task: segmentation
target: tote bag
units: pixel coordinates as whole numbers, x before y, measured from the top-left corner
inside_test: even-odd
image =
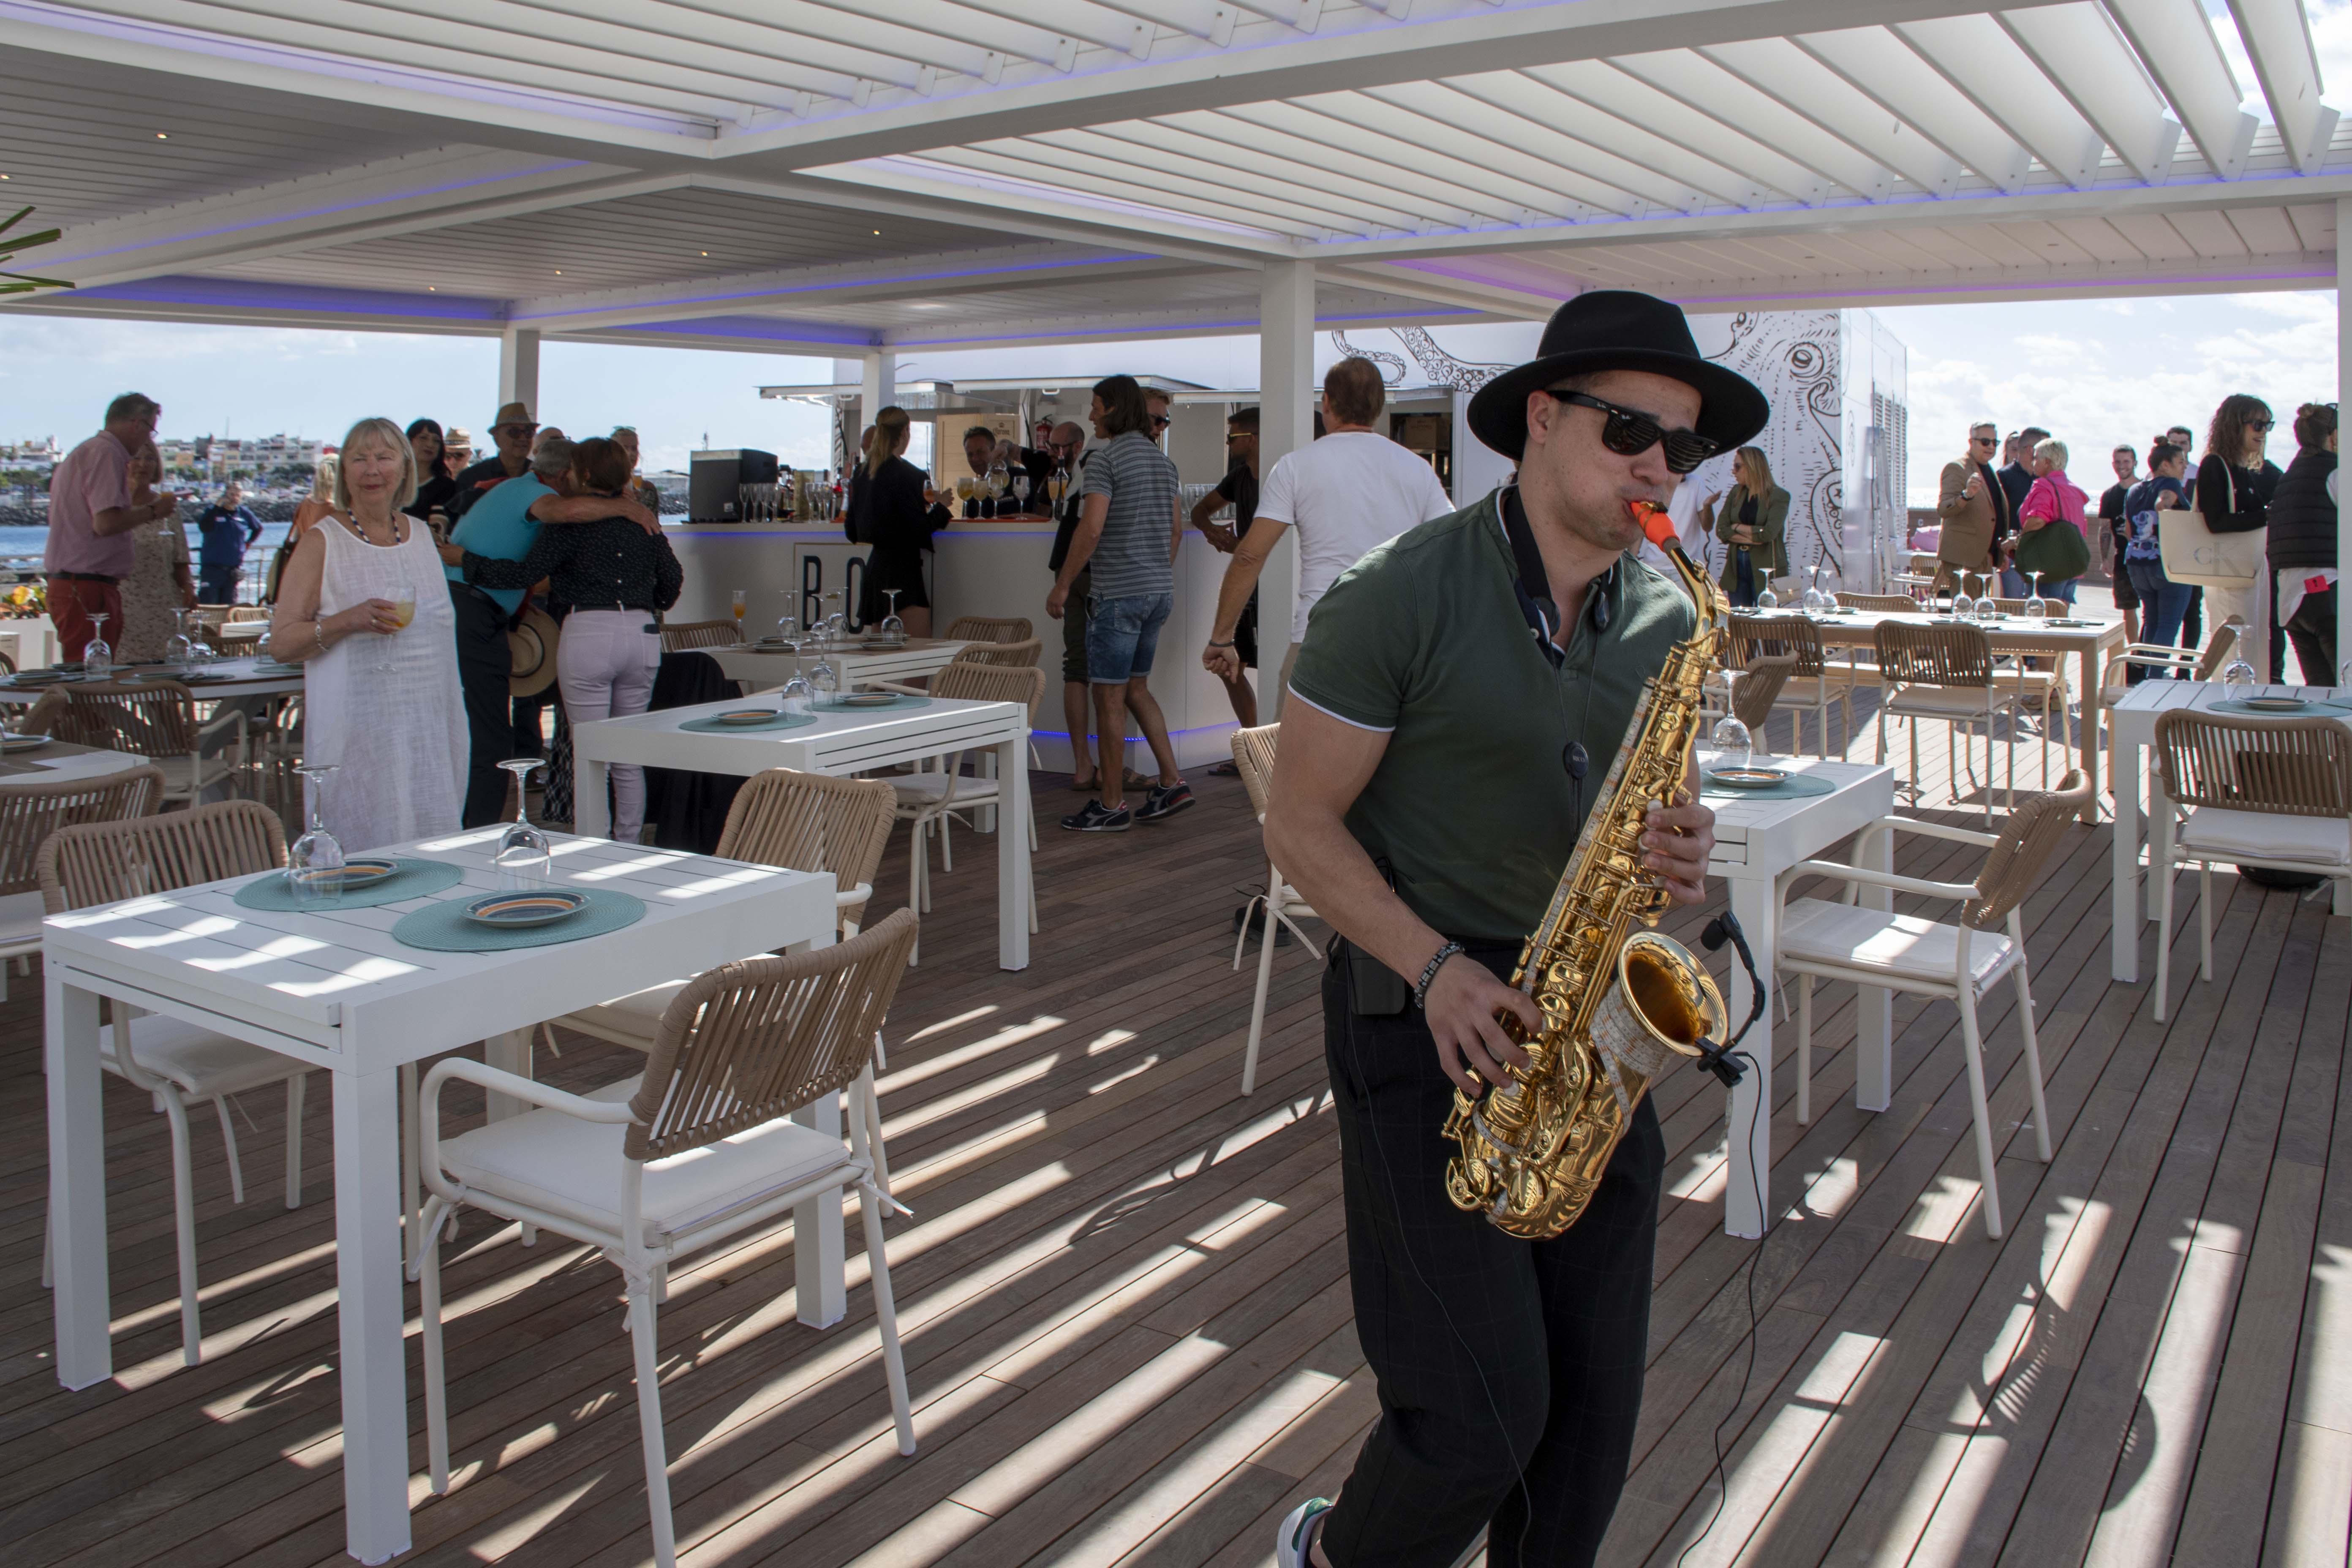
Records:
[[[2267,527],[2245,532],[2216,534],[2208,526],[2200,510],[2175,508],[2159,512],[2161,559],[2166,577],[2174,583],[2221,588],[2250,589],[2259,580],[2266,561]],[[2224,462],[2223,471],[2230,488],[2230,512],[2237,512],[2234,468]]]

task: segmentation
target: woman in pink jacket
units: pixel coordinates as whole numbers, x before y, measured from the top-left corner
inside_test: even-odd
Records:
[[[2019,509],[2020,534],[2018,570],[2030,571],[2045,563],[2040,589],[2043,597],[2075,603],[2077,580],[2090,561],[2085,493],[2073,483],[2064,471],[2069,454],[2064,443],[2048,438],[2037,444],[2028,462],[2034,479]],[[2053,538],[2034,541],[2034,534],[2059,524],[2070,527],[2080,542]],[[2069,547],[2062,551],[2052,546],[2063,543]],[[2073,569],[2065,570],[2055,563],[2063,563]]]

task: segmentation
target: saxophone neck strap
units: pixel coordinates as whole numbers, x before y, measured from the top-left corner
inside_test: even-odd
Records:
[[[1516,485],[1503,487],[1498,497],[1498,511],[1514,565],[1513,589],[1517,605],[1546,659],[1556,671],[1564,667],[1566,656],[1557,640],[1562,627],[1562,616],[1550,590],[1548,573]],[[1614,603],[1622,558],[1587,585],[1586,614],[1596,634],[1605,632],[1614,615]]]

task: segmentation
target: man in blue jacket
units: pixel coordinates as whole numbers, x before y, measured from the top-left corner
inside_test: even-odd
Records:
[[[241,485],[232,481],[226,487],[218,502],[205,510],[199,521],[201,544],[199,556],[200,602],[214,605],[234,604],[245,554],[262,531],[263,526],[252,510],[242,503]]]

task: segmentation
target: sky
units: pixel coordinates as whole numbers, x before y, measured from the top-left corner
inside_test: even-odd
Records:
[[[2006,304],[1895,307],[1878,312],[1907,346],[1913,502],[1932,503],[1939,467],[1958,453],[1969,423],[1989,417],[2007,431],[2032,423],[2053,430],[2073,448],[2073,469],[2085,486],[2105,472],[2108,449],[2183,422],[2200,434],[2221,398],[2235,391],[2264,397],[2285,422],[2298,403],[2336,396],[2336,296],[2321,291]],[[496,405],[497,343],[484,339],[71,320],[0,312],[0,441],[54,436],[67,444],[92,431],[110,397],[133,387],[161,401],[165,436],[296,434],[334,440],[360,417],[429,416],[483,433]],[[771,449],[797,468],[824,467],[827,432],[817,410],[757,397],[758,385],[831,381],[831,361],[764,354],[551,343],[541,352],[540,418],[577,437],[631,423],[640,428],[648,468],[683,468],[688,452],[703,445]],[[1256,384],[1255,339],[1244,336],[935,354],[900,361],[899,378],[1152,374],[1218,387]],[[2352,0],[2307,0],[2327,101],[2352,113]],[[2204,0],[2252,113],[2268,116],[2223,0]]]

